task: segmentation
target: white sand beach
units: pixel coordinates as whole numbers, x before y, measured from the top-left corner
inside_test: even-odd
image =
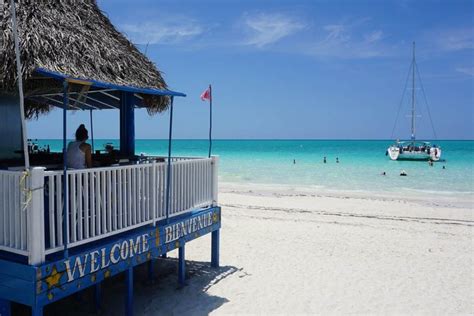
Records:
[[[155,284],[146,284],[145,268],[137,268],[135,311],[137,315],[208,314],[380,314],[474,314],[474,237],[473,197],[434,197],[416,196],[406,197],[348,192],[323,192],[305,188],[252,185],[222,184],[220,188],[220,203],[223,209],[220,269],[209,269],[210,251],[210,236],[188,243],[186,250],[188,275],[188,285],[182,288],[177,287],[175,258],[161,260],[156,264],[157,280]],[[122,315],[124,282],[119,277],[109,280],[104,289],[103,313],[107,315]],[[91,310],[91,304],[76,303],[78,315]],[[63,304],[72,304],[66,301],[50,308],[55,311]]]

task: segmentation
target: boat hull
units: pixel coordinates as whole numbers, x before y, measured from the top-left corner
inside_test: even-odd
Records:
[[[387,150],[389,156],[391,160],[411,160],[426,161],[430,160],[435,161],[439,161],[441,157],[441,148],[430,148],[429,153],[425,151],[414,151],[400,150],[400,148],[396,146],[390,146]]]

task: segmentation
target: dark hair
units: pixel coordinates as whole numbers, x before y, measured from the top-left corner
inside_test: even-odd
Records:
[[[75,135],[76,141],[84,141],[88,139],[88,132],[84,125],[85,124],[81,124],[76,131]]]

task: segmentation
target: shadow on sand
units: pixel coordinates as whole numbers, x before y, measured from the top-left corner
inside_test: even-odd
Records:
[[[150,282],[146,263],[134,268],[134,315],[163,315],[182,314],[207,315],[228,301],[226,298],[210,295],[208,290],[218,283],[234,273],[241,270],[232,266],[224,266],[217,268],[210,268],[210,262],[186,261],[186,286],[178,286],[177,272],[178,260],[173,258],[154,260],[154,279]],[[124,315],[126,287],[124,274],[120,274],[105,280],[102,284],[102,295],[101,308],[98,312],[95,309],[93,288],[88,288],[77,294],[54,303],[45,307],[44,312],[45,316],[103,315],[112,316]],[[30,315],[29,308],[17,305],[12,308],[12,315]]]

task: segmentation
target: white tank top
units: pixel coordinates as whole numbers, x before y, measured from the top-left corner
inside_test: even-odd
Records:
[[[80,149],[80,145],[84,142],[78,141],[74,141],[76,142],[71,142],[68,144],[67,155],[67,166],[68,168],[79,169],[86,169],[85,153]]]

